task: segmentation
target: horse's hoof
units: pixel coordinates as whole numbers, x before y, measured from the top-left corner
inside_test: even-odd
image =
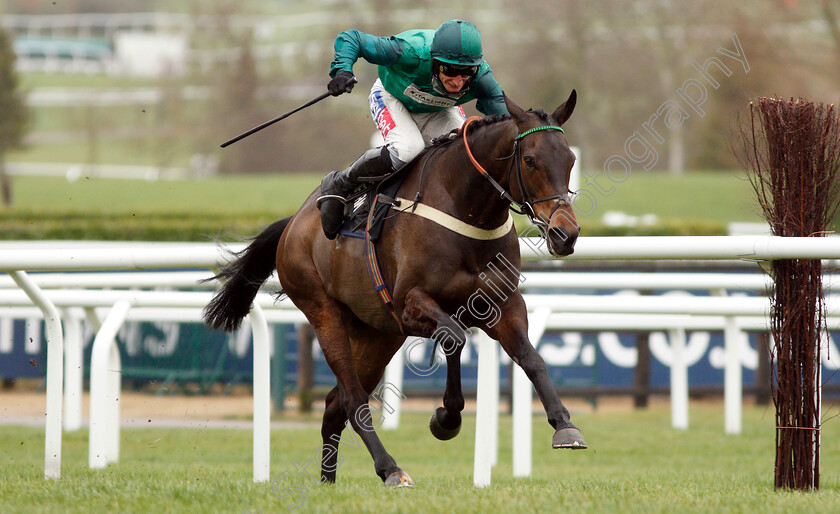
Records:
[[[399,470],[394,472],[388,476],[384,483],[385,486],[394,487],[414,487],[415,485],[413,481],[409,475],[401,470]]]
[[[586,449],[587,445],[585,442],[579,429],[572,427],[568,427],[556,431],[553,437],[552,446],[555,449]]]
[[[438,407],[430,419],[429,428],[434,437],[441,441],[449,440],[455,437],[459,434],[461,427],[461,423],[459,423],[457,427],[449,429],[442,426],[438,418],[443,416],[445,412],[444,407]]]

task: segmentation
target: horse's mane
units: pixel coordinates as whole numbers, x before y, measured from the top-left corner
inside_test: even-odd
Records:
[[[491,125],[512,119],[510,115],[490,115],[475,121],[470,126],[470,130],[481,127]],[[431,142],[427,149],[449,143],[459,138],[461,127],[454,129],[447,134],[434,138]]]
[[[482,118],[473,122],[470,126],[470,130],[477,128],[491,125],[512,119],[508,113],[504,115],[493,115]],[[461,128],[454,130],[447,134],[433,139],[427,149],[449,143],[456,139]],[[526,113],[535,114],[543,123],[549,123],[548,115],[542,108],[530,109]]]

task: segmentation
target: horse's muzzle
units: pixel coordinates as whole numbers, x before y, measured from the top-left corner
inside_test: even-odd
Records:
[[[575,244],[580,232],[579,228],[549,227],[547,239],[549,251],[555,256],[560,257],[571,255],[574,251]]]

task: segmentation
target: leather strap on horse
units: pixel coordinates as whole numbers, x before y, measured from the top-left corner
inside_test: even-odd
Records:
[[[513,205],[515,205],[519,212],[533,218],[533,210],[529,205],[521,204],[514,199],[481,165],[474,156],[469,145],[467,138],[467,130],[470,124],[481,119],[479,116],[472,116],[466,120],[461,130],[466,151],[469,159],[473,165],[482,176],[487,179],[492,186],[498,191],[501,197],[506,199]],[[526,211],[526,206],[528,210]]]
[[[514,150],[512,154],[515,160],[517,175],[516,175],[523,198],[522,203],[516,201],[481,165],[473,155],[467,139],[467,128],[472,122],[482,119],[476,115],[467,119],[461,129],[466,152],[472,164],[482,176],[486,178],[495,189],[499,192],[501,197],[506,199],[512,204],[511,208],[520,214],[527,215],[532,221],[536,221],[536,216],[533,205],[539,202],[562,198],[567,195],[558,194],[531,200],[524,183],[519,160],[519,140],[532,133],[543,130],[557,130],[562,133],[566,132],[559,126],[551,125],[539,126],[518,134],[514,140]],[[560,206],[559,202],[554,210]]]
[[[472,239],[485,241],[498,239],[509,234],[513,225],[513,218],[509,215],[505,222],[495,229],[482,229],[469,224],[454,217],[448,214],[425,204],[398,197],[394,201],[392,209],[397,211],[410,213],[429,220],[449,230],[458,234]]]
[[[370,232],[373,221],[373,217],[379,197],[378,193],[374,198],[368,215],[365,232],[366,256],[366,260],[367,268],[375,289],[393,317],[401,331],[403,330],[402,325],[394,310],[392,298],[382,276],[376,254],[375,245],[370,236]]]
[[[419,203],[398,198],[393,207],[397,210],[412,213],[435,222],[457,233],[476,239],[495,239],[508,234],[512,226],[511,216],[502,226],[491,230],[479,229],[463,222],[445,213]],[[375,289],[402,331],[402,325],[394,310],[392,297],[382,277],[374,244],[370,236],[373,218],[380,195],[378,193],[374,198],[367,218],[365,236],[367,268]],[[481,175],[487,179],[493,187],[521,213],[526,214],[533,219],[534,213],[531,203],[527,200],[522,204],[516,201],[512,197],[481,165],[473,155],[467,139],[467,130],[470,124],[482,118],[474,116],[467,119],[461,129],[467,154],[471,162]],[[527,135],[540,130],[558,130],[563,132],[562,127],[550,125],[533,128],[518,135],[514,141],[514,157],[518,159],[518,142]],[[541,198],[534,202],[543,201],[563,196],[556,195],[551,197]],[[526,196],[524,184],[519,185]],[[518,178],[521,182],[521,171]],[[404,202],[407,206],[401,208]]]

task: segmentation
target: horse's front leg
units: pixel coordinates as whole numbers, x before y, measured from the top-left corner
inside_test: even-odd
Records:
[[[430,420],[430,430],[435,437],[440,440],[448,440],[457,436],[460,431],[462,419],[461,412],[464,408],[464,400],[461,385],[460,357],[464,344],[462,343],[450,349],[444,348],[447,365],[447,376],[446,387],[443,398],[443,407],[438,407]]]
[[[556,430],[551,444],[553,448],[585,449],[587,446],[579,430],[571,421],[569,412],[558,397],[555,387],[551,382],[545,363],[529,340],[527,333],[527,312],[523,301],[520,296],[518,300],[512,297],[512,307],[505,310],[501,318],[495,326],[487,329],[489,335],[500,342],[503,348],[513,361],[522,368],[532,383],[545,409],[549,424]]]
[[[440,346],[446,356],[447,368],[447,380],[443,400],[443,407],[438,407],[430,420],[430,431],[438,440],[449,440],[458,435],[462,424],[461,412],[464,408],[464,400],[461,385],[460,356],[466,341],[466,335],[463,329],[449,316],[441,308],[429,295],[418,289],[412,289],[406,296],[402,316],[403,327],[412,333],[433,338],[436,342],[435,347]]]

